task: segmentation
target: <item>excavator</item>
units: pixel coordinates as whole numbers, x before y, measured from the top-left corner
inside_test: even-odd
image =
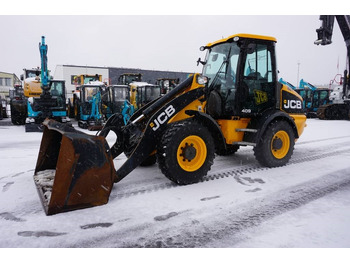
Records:
[[[45,120],[45,126],[34,174],[34,181],[46,214],[49,215],[106,204],[114,184],[119,182],[142,163],[155,156],[161,171],[167,178],[180,186],[199,182],[207,174],[214,162],[215,155],[232,155],[242,146],[252,146],[256,160],[264,167],[279,167],[287,164],[293,153],[295,143],[302,134],[306,124],[306,117],[303,111],[303,101],[300,95],[285,85],[278,82],[275,46],[277,41],[274,37],[248,34],[235,34],[200,47],[200,51],[206,51],[205,61],[199,60],[203,67],[202,74],[194,73],[168,93],[148,103],[136,111],[125,126],[121,114],[114,114],[109,118],[101,131],[96,135],[88,135],[69,126],[50,119]],[[129,157],[116,171],[112,160],[123,153]],[[110,147],[105,139],[110,132],[116,133],[116,142]]]
[[[61,80],[53,80],[49,75],[49,71],[47,67],[47,57],[48,47],[45,42],[45,36],[42,36],[39,44],[39,48],[41,59],[41,70],[36,70],[36,77],[29,83],[24,83],[24,95],[30,96],[27,100],[27,117],[25,121],[25,132],[42,132],[43,127],[42,122],[47,118],[51,118],[63,123],[70,123],[69,117],[67,117],[65,91],[65,81]],[[40,91],[34,91],[40,87]],[[29,94],[25,93],[29,91]]]
[[[102,75],[95,74],[97,75],[80,75],[76,76],[74,80],[77,85],[75,90],[73,92],[73,97],[68,100],[68,109],[69,115],[73,116],[78,122],[78,126],[84,129],[87,129],[92,131],[97,130],[101,130],[104,122],[103,119],[101,101],[101,97],[106,85],[102,80]]]
[[[296,91],[303,97],[304,101],[304,105],[306,112],[307,117],[310,118],[317,118],[318,116],[317,112],[320,107],[326,105],[330,103],[329,97],[331,90],[328,88],[323,88],[317,87],[308,82],[301,78],[300,82],[299,87]]]
[[[339,27],[344,39],[346,46],[347,50],[346,67],[347,67],[344,71],[343,80],[343,84],[342,88],[338,88],[332,91],[330,95],[330,100],[333,102],[319,107],[317,114],[320,119],[324,119],[333,120],[350,119],[350,81],[349,77],[350,49],[350,15],[320,15],[321,27],[318,29],[316,29],[318,39],[313,44],[320,45],[328,45],[332,43],[333,28],[334,24],[334,20],[337,20]]]

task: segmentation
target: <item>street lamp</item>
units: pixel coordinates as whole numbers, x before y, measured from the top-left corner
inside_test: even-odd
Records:
[[[299,82],[299,70],[300,66],[300,62],[299,60],[297,64],[298,66],[297,79],[297,87],[300,87]]]

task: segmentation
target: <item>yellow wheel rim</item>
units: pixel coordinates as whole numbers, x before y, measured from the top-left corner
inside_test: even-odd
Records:
[[[192,172],[198,170],[204,163],[206,159],[207,155],[207,148],[205,143],[201,137],[193,135],[194,136],[189,136],[182,140],[177,150],[177,159],[178,163],[182,169],[188,172]]]
[[[290,146],[290,140],[289,136],[287,132],[281,130],[276,133],[271,141],[271,151],[274,157],[278,159],[281,159],[285,157],[288,153]]]

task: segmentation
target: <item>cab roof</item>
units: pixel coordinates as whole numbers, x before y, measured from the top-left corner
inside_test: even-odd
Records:
[[[247,38],[257,39],[270,41],[277,42],[276,38],[268,36],[257,35],[251,34],[247,34],[242,33],[238,34],[232,35],[226,38],[221,39],[211,43],[209,43],[205,46],[208,48],[209,48],[215,45],[222,43],[224,43],[234,38],[234,37]]]

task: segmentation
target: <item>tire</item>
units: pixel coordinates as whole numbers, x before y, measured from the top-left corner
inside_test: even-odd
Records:
[[[11,121],[13,125],[24,125],[25,123],[26,117],[25,113],[27,112],[20,112],[16,106],[11,106]],[[19,107],[19,109],[25,109],[20,107]]]
[[[226,149],[218,150],[216,152],[217,155],[221,156],[225,156],[232,155],[238,151],[239,147],[239,145],[226,145]]]
[[[293,153],[295,141],[294,133],[290,124],[285,121],[276,120],[270,123],[263,135],[258,144],[254,149],[254,153],[257,160],[261,165],[268,167],[278,167],[287,164],[291,157]]]
[[[167,129],[164,133],[157,147],[157,161],[162,172],[167,178],[176,183],[182,185],[190,184],[198,182],[205,176],[212,166],[215,155],[215,147],[213,139],[210,133],[206,127],[193,120],[186,120],[169,125]]]

